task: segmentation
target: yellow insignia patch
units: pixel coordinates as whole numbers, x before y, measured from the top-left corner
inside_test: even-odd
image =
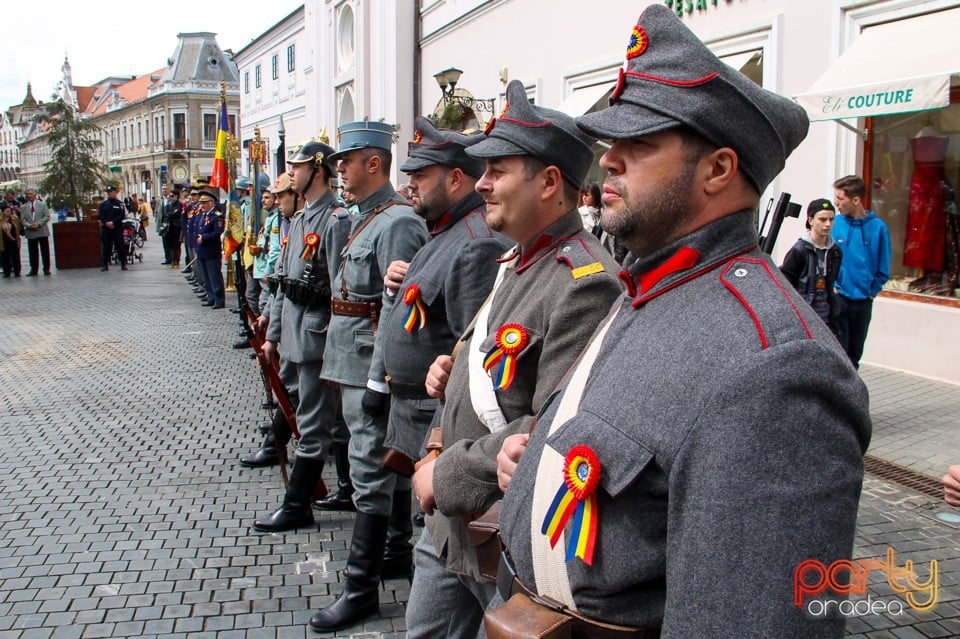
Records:
[[[603,264],[598,261],[587,265],[576,268],[571,271],[574,279],[578,279],[587,276],[605,271]]]

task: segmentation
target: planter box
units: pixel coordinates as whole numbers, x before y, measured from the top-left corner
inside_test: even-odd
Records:
[[[90,221],[82,222],[59,222],[52,225],[56,269],[85,268],[99,267],[101,262],[100,226],[98,222]]]

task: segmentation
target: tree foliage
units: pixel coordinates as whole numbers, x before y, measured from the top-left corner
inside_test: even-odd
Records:
[[[72,107],[60,99],[47,105],[47,113],[37,118],[48,127],[46,134],[52,154],[50,159],[44,166],[46,174],[40,186],[41,192],[45,194],[48,202],[56,203],[62,201],[73,210],[82,211],[84,202],[88,202],[100,192],[105,183],[103,176],[108,173],[108,167],[98,160],[99,150],[102,144],[100,137],[101,129],[95,124],[79,117]]]

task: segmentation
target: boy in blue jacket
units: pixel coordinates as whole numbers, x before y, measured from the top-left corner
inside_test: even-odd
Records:
[[[854,366],[858,369],[872,314],[873,300],[889,278],[891,246],[889,232],[885,223],[873,212],[865,209],[863,205],[866,194],[865,182],[857,175],[848,175],[834,182],[835,202],[839,215],[836,219],[832,232],[833,239],[842,251],[843,257],[836,285],[840,303],[839,340]]]

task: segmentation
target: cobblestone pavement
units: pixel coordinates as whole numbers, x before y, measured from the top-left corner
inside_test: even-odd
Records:
[[[384,582],[379,617],[335,635],[317,635],[306,628],[311,612],[333,601],[340,588],[338,571],[344,566],[352,515],[323,514],[321,529],[263,536],[251,530],[252,519],[278,505],[282,488],[278,469],[240,470],[235,460],[259,444],[255,426],[262,418],[260,380],[246,350],[230,349],[238,334],[234,314],[200,306],[178,272],[161,267],[159,240],[152,234],[142,263],[129,269],[55,271],[51,277],[11,279],[0,284],[0,398],[0,639],[129,637],[206,638],[401,637],[409,585],[404,579]],[[960,528],[937,519],[937,513],[959,514],[936,501],[868,476],[864,489],[857,539],[857,558],[884,557],[888,546],[895,549],[897,566],[912,558],[922,580],[934,558],[939,562],[939,601],[930,612],[858,616],[848,622],[848,633],[859,638],[960,637]],[[938,477],[947,463],[958,459],[960,388],[866,367],[876,422],[872,453]],[[888,602],[903,598],[874,573],[870,579],[870,597]],[[332,467],[325,472],[329,485],[336,481]]]

